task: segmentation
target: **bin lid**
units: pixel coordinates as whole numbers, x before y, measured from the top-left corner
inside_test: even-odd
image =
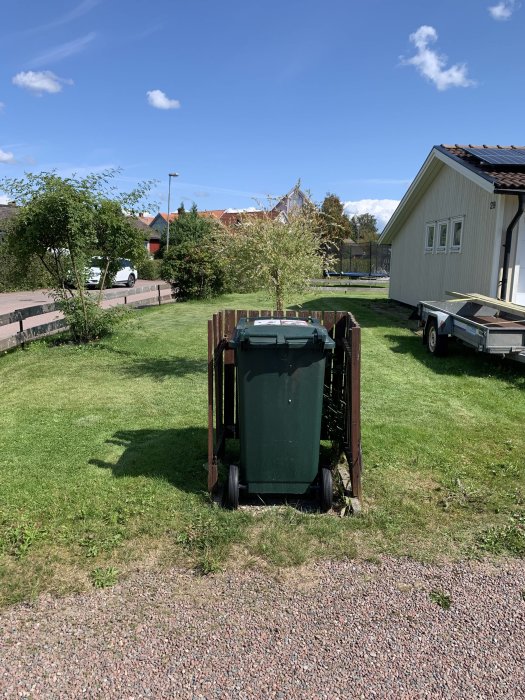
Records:
[[[234,336],[228,345],[233,348],[238,348],[241,344],[260,347],[274,347],[278,345],[285,345],[292,348],[300,348],[314,345],[323,349],[330,350],[335,347],[335,343],[330,337],[326,329],[318,320],[258,318],[241,318],[236,326]]]

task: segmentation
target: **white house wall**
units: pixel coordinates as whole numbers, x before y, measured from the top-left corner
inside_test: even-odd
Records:
[[[496,196],[444,164],[428,189],[415,205],[410,215],[392,243],[390,298],[415,306],[418,301],[444,299],[446,291],[473,292],[490,295],[496,216]],[[450,252],[442,253],[425,253],[425,228],[427,223],[447,219],[449,223],[449,241],[451,234],[450,220],[456,217],[464,217],[461,252]]]

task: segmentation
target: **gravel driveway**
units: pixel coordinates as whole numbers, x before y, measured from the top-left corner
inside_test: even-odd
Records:
[[[433,566],[385,558],[380,563],[354,562],[323,563],[271,576],[260,571],[236,571],[203,578],[178,570],[138,574],[114,588],[59,600],[42,598],[36,604],[15,606],[0,614],[0,694],[2,698],[178,698],[258,698],[348,699],[353,698],[498,698],[525,698],[525,562],[512,561],[496,565],[485,563]],[[432,590],[449,594],[452,606],[447,611],[429,599]]]

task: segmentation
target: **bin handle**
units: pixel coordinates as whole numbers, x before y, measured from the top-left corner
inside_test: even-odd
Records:
[[[268,339],[275,338],[275,345],[293,345],[297,342],[306,342],[312,340],[316,343],[319,339],[319,335],[316,328],[312,334],[301,336],[295,336],[292,338],[285,339],[283,332],[262,333],[249,339],[254,340],[255,338]]]

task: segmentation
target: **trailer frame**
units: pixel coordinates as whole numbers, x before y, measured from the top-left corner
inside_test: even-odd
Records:
[[[434,355],[444,354],[447,338],[454,337],[479,352],[508,357],[525,363],[525,308],[485,296],[474,294],[461,294],[453,292],[446,292],[455,299],[443,301],[421,301],[418,305],[418,316],[420,325],[423,329],[423,342]]]

